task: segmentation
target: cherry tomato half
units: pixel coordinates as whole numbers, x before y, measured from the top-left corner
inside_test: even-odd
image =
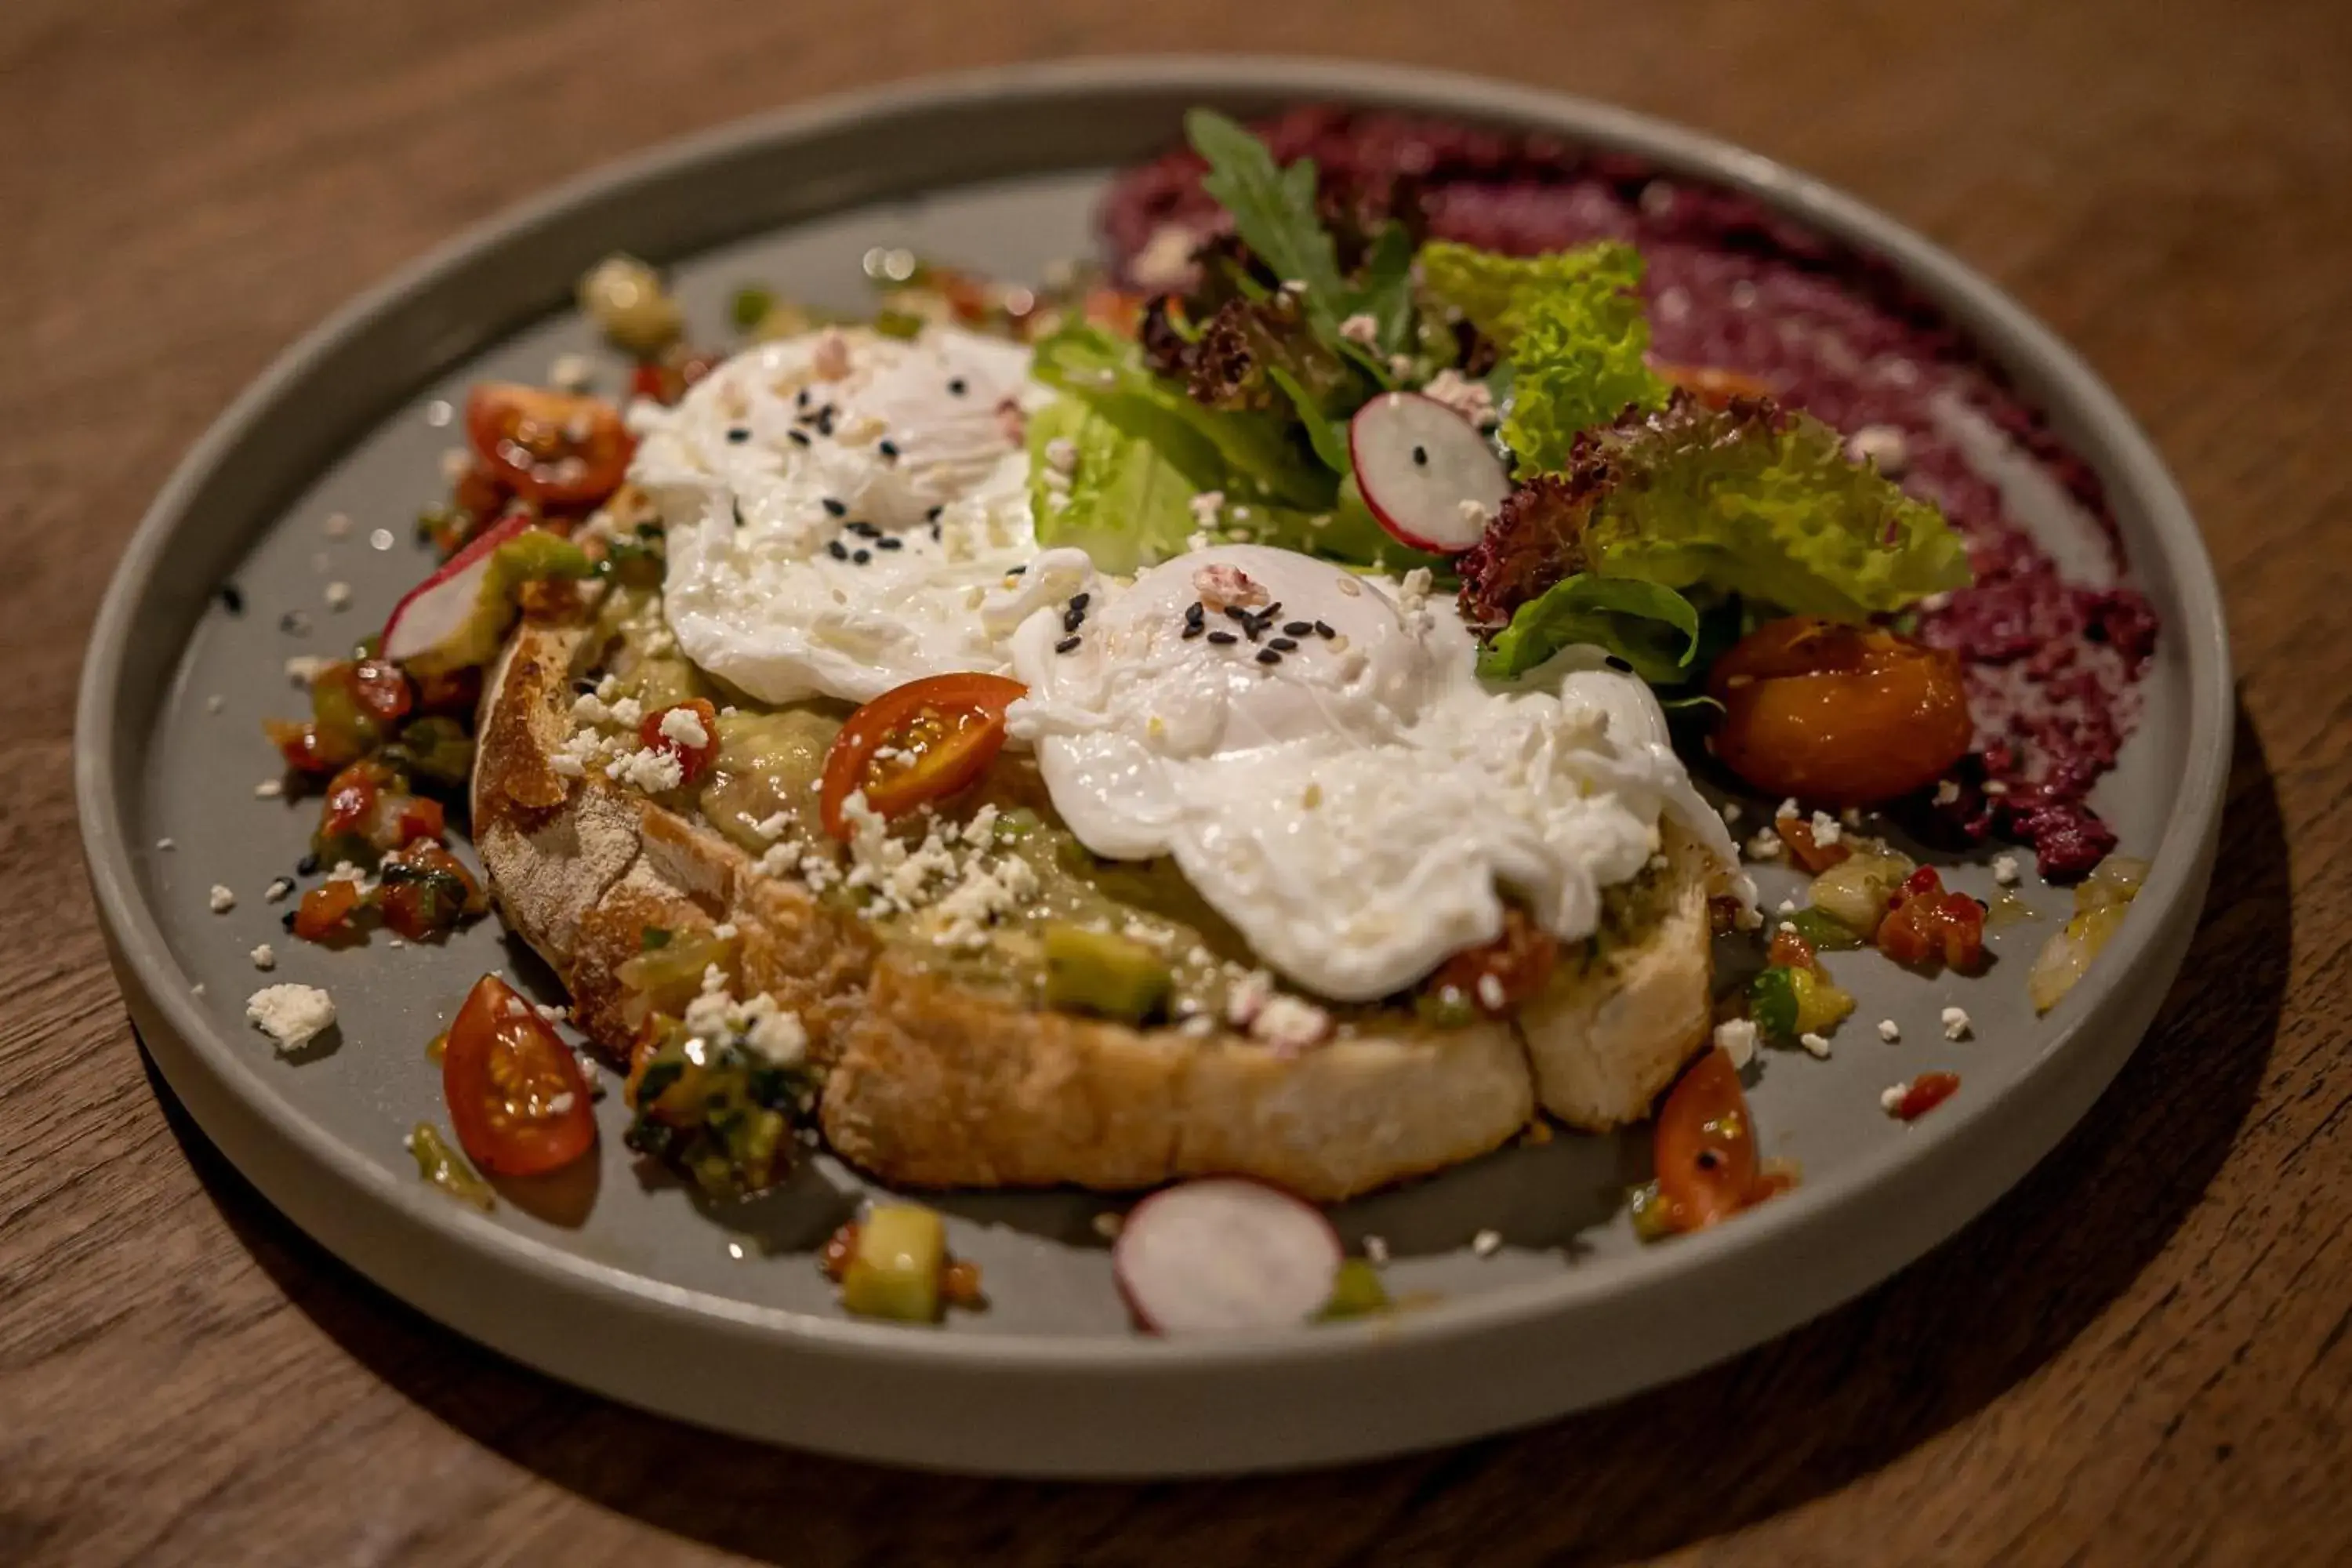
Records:
[[[1712,1225],[1770,1194],[1778,1186],[1763,1175],[1753,1123],[1735,1065],[1727,1052],[1716,1047],[1698,1058],[1674,1087],[1659,1114],[1654,1136],[1654,1163],[1660,1194],[1674,1229],[1688,1232]]]
[[[447,1033],[442,1065],[445,1097],[454,1130],[467,1158],[487,1173],[514,1176],[539,1175],[565,1166],[587,1152],[597,1141],[588,1087],[572,1053],[530,1004],[496,975],[485,975],[470,992]]]
[[[1749,634],[1717,660],[1709,675],[1709,692],[1724,708],[1713,742],[1717,756],[1740,777],[1766,792],[1829,805],[1869,805],[1925,787],[1947,773],[1968,751],[1973,731],[1958,658],[1877,628],[1849,626],[1814,617],[1793,616],[1769,622]]]
[[[719,752],[718,710],[709,700],[696,698],[646,714],[639,728],[640,747],[668,753],[679,760],[682,784],[693,784],[709,770]],[[668,731],[671,728],[683,730],[689,736],[698,729],[703,738],[699,743],[679,739]],[[689,724],[671,720],[672,713],[686,713],[693,722]]]
[[[863,791],[866,806],[887,819],[954,795],[982,775],[1003,746],[1005,709],[1027,690],[1020,682],[990,674],[957,673],[922,679],[894,689],[856,710],[833,742],[823,769],[820,807],[824,828],[837,839],[851,837],[843,808],[850,795]]]
[[[615,407],[599,399],[507,383],[484,383],[474,387],[467,403],[467,432],[475,452],[499,479],[519,494],[543,505],[575,505],[600,501],[618,487],[635,446]]]

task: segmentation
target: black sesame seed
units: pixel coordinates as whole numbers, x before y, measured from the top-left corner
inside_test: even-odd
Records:
[[[297,910],[289,910],[281,914],[281,923],[284,929],[289,931],[294,930],[297,914]]]
[[[828,437],[834,435],[835,416],[835,412],[832,405],[827,405],[817,416],[815,423],[818,433]]]
[[[1260,650],[1256,655],[1256,661],[1262,665],[1270,666],[1277,664],[1281,661],[1282,654],[1270,647]]]
[[[828,542],[826,546],[827,552],[834,559],[845,561],[848,559],[848,551],[840,540],[836,539]]]
[[[886,438],[877,443],[877,449],[879,455],[887,460],[895,460],[899,455],[899,449],[894,441]]]
[[[786,432],[788,439],[796,445],[804,447],[812,445],[812,439],[805,432],[793,427]]]
[[[810,402],[810,389],[803,387],[798,391],[795,400],[796,406],[805,409]]]
[[[853,520],[844,524],[846,531],[858,536],[870,539],[878,539],[881,535],[881,531],[868,521],[861,520]]]
[[[1006,575],[1016,577],[1024,574],[1027,568],[1025,564],[1013,566],[1007,569]]]
[[[1078,636],[1073,635],[1065,637],[1055,645],[1055,651],[1058,654],[1066,654],[1073,651],[1079,647],[1082,640]]]
[[[1072,596],[1068,603],[1071,610],[1084,612],[1089,605],[1091,597],[1090,593],[1083,591]]]
[[[942,536],[941,525],[935,521],[929,524],[929,536],[935,542],[940,541]]]
[[[1328,639],[1337,636],[1335,629],[1328,624],[1318,619],[1313,625],[1313,630],[1318,637]]]
[[[283,898],[292,891],[296,884],[291,879],[280,877],[273,879],[268,886],[268,895],[278,898]]]
[[[234,584],[224,584],[218,590],[218,598],[224,609],[232,616],[240,616],[244,613],[245,602],[241,589]]]
[[[1427,467],[1429,460],[1425,447],[1417,445],[1412,448],[1412,458],[1414,464],[1419,467]]]
[[[829,515],[838,518],[845,516],[848,510],[845,502],[834,498],[825,498],[821,503],[824,509]]]
[[[1286,637],[1276,637],[1267,642],[1268,648],[1286,653],[1296,651],[1298,645],[1293,638]]]
[[[1203,635],[1205,628],[1202,623],[1194,622],[1186,626],[1181,635],[1184,640],[1198,638]]]
[[[1634,668],[1630,662],[1618,656],[1611,655],[1606,657],[1604,662],[1611,668],[1621,672],[1631,673]]]
[[[934,505],[928,510],[925,515],[927,521],[935,523],[939,521],[943,511],[943,505]]]
[[[895,536],[884,536],[875,539],[875,548],[886,551],[897,551],[903,548],[903,540]]]
[[[1234,621],[1246,623],[1251,617],[1248,611],[1239,605],[1226,605],[1222,607],[1225,616]]]
[[[315,874],[320,869],[320,860],[316,853],[304,855],[298,862],[296,869],[298,876],[308,876]]]
[[[1235,644],[1239,639],[1235,634],[1226,631],[1219,630],[1206,633],[1208,642],[1221,646]]]
[[[1200,601],[1196,601],[1187,606],[1184,617],[1186,624],[1190,626],[1197,626],[1202,624],[1205,613],[1205,606]]]
[[[1066,612],[1063,622],[1066,632],[1076,632],[1084,622],[1086,617],[1084,610],[1073,607]]]
[[[733,426],[727,431],[726,437],[730,442],[739,444],[749,440],[751,433],[748,428],[741,426]]]
[[[852,552],[850,558],[853,563],[863,565],[871,563],[871,554],[870,551],[861,548]]]
[[[1282,629],[1285,634],[1293,637],[1302,637],[1309,634],[1314,629],[1311,622],[1294,620],[1284,625]]]
[[[965,378],[959,376],[949,379],[947,389],[951,395],[963,396],[969,388]]]

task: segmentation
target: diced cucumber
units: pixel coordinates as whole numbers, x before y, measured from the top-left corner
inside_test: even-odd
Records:
[[[858,1227],[857,1243],[843,1277],[841,1300],[845,1310],[856,1315],[913,1322],[936,1322],[941,1312],[941,1276],[947,1261],[943,1223],[939,1213],[919,1205],[893,1205],[875,1207]]]

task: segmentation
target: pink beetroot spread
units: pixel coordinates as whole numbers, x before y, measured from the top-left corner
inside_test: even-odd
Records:
[[[1739,371],[1768,382],[1782,399],[1851,434],[1866,430],[1882,467],[1943,510],[1969,541],[1976,584],[1920,614],[1917,636],[1964,658],[1979,744],[1953,784],[1906,813],[1916,831],[1971,842],[1997,833],[2033,846],[2045,877],[2084,875],[2116,841],[2084,797],[2110,767],[2137,713],[2135,688],[2148,663],[2158,627],[2149,602],[2134,588],[2070,582],[1956,442],[1948,412],[1959,404],[2004,437],[2089,519],[2112,580],[2121,579],[2122,549],[2098,479],[2006,385],[2000,374],[1882,260],[1856,253],[1732,191],[1668,182],[1637,159],[1580,153],[1552,138],[1479,130],[1437,121],[1319,107],[1293,110],[1259,128],[1280,161],[1314,158],[1326,193],[1380,213],[1419,199],[1433,235],[1522,255],[1606,237],[1633,243],[1644,254],[1655,353],[1665,362]],[[1205,233],[1223,216],[1199,189],[1200,160],[1181,150],[1118,179],[1099,216],[1116,262],[1123,268],[1167,224]]]

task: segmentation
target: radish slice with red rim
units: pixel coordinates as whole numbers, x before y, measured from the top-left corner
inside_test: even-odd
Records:
[[[1276,1329],[1306,1323],[1328,1302],[1343,1256],[1340,1241],[1323,1212],[1296,1196],[1251,1179],[1219,1177],[1185,1182],[1149,1196],[1128,1215],[1113,1250],[1114,1272],[1119,1289],[1139,1325],[1149,1331],[1170,1335]]]
[[[1418,393],[1391,392],[1372,398],[1358,410],[1349,424],[1350,461],[1365,503],[1381,527],[1404,546],[1428,552],[1454,555],[1475,544],[1513,485],[1489,440],[1454,409]]]

